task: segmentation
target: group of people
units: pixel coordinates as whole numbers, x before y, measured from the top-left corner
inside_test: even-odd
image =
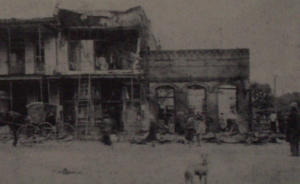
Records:
[[[282,112],[281,111],[277,111],[273,110],[271,112],[266,115],[262,116],[257,116],[256,121],[256,122],[261,123],[261,122],[265,122],[273,133],[279,133],[284,134],[286,130],[286,118]]]
[[[213,120],[211,118],[207,117],[202,113],[200,113],[190,112],[187,116],[186,120],[185,135],[186,139],[191,142],[196,138],[198,145],[200,145],[200,140],[202,135],[206,133],[208,128],[208,125],[212,123]],[[220,113],[219,122],[219,129],[223,132],[228,132],[231,134],[235,134],[239,132],[239,128],[237,122],[237,115],[233,112],[230,114],[226,114],[226,118],[224,114],[225,113]]]

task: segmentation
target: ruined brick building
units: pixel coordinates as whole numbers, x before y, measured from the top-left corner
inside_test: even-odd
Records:
[[[176,118],[181,112],[187,114],[191,109],[195,112],[201,113],[212,119],[209,129],[215,131],[219,129],[218,121],[221,114],[227,115],[234,111],[242,116],[245,120],[250,122],[250,115],[251,111],[250,100],[250,94],[248,90],[249,80],[249,49],[213,49],[211,50],[168,50],[152,51],[144,57],[148,64],[145,70],[145,74],[149,87],[150,94],[155,95],[162,108],[167,112]]]
[[[148,96],[154,97],[160,106],[162,114],[167,113],[175,120],[178,113],[191,109],[201,112],[213,118],[214,122],[210,129],[217,130],[218,115],[233,108],[239,112],[247,114],[249,112],[247,87],[249,80],[249,49],[213,50],[181,50],[175,51],[159,50],[151,30],[151,25],[145,13],[141,7],[135,7],[123,12],[117,11],[85,11],[58,9],[53,16],[44,18],[26,19],[0,19],[0,90],[6,92],[9,99],[9,104],[7,108],[25,114],[27,104],[37,101],[60,105],[63,111],[61,118],[66,122],[71,122],[83,135],[91,134],[96,126],[101,123],[101,118],[106,114],[110,114],[117,123],[117,130],[129,129],[126,111],[132,105],[138,108],[143,100]]]

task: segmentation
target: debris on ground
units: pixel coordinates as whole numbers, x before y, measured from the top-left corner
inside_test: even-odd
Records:
[[[57,171],[57,172],[64,175],[75,174],[81,174],[81,172],[73,171],[70,170],[66,168],[61,169],[63,170]]]
[[[161,144],[174,142],[175,138],[175,135],[173,134],[169,134],[169,133],[167,134],[158,134],[157,137],[158,142],[161,143]]]
[[[176,144],[177,143],[185,144],[189,142],[188,141],[184,136],[177,136],[175,140]]]
[[[261,132],[252,132],[248,133],[248,143],[256,144],[273,143],[277,143],[278,141],[278,139],[282,139],[284,136],[282,135],[273,133],[269,131],[265,131]]]
[[[210,132],[207,133],[202,136],[202,140],[209,142],[215,142],[216,138],[216,135],[214,133]]]
[[[10,133],[9,127],[7,126],[2,126],[4,127],[0,127],[0,139],[2,142],[6,142],[11,139],[12,139],[12,137]]]
[[[120,140],[119,136],[118,136],[115,134],[111,134],[110,137],[111,142],[113,143],[120,142]]]
[[[61,136],[57,137],[57,141],[58,140],[61,142],[68,142],[73,141],[74,137],[71,135],[66,135],[68,134]]]
[[[245,134],[235,133],[237,134],[232,134],[228,132],[218,133],[208,133],[202,137],[203,140],[207,142],[216,143],[239,143],[256,144],[275,143],[279,142],[278,141],[278,139],[284,139],[284,135],[278,134],[273,133],[269,131],[266,131],[262,132],[250,132]]]

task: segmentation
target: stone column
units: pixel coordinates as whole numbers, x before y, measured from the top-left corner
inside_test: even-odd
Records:
[[[241,116],[242,120],[242,124],[244,131],[248,131],[248,130],[250,126],[251,118],[250,103],[249,105],[250,94],[248,90],[248,82],[250,81],[245,80],[242,80],[238,81],[236,86],[237,88],[237,92],[238,108],[238,112]]]
[[[217,88],[213,87],[215,86],[210,85],[207,90],[207,97],[206,101],[207,105],[207,117],[212,119],[212,121],[208,126],[208,131],[210,131],[214,132],[218,131],[218,96],[217,92],[218,92]]]

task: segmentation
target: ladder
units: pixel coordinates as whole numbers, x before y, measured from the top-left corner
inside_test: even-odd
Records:
[[[85,136],[83,137],[87,138],[90,133],[90,128],[92,127],[93,117],[93,113],[94,111],[92,98],[91,91],[91,79],[90,75],[80,75],[78,81],[78,91],[77,95],[76,114],[76,136],[79,137]]]

